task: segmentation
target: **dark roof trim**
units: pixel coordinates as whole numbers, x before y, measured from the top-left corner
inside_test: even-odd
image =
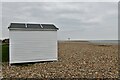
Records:
[[[57,31],[59,29],[41,29],[31,28],[27,29],[29,28],[9,28],[9,30],[20,31]]]
[[[11,23],[9,27],[7,28],[10,30],[22,30],[27,31],[25,30],[36,31],[36,30],[39,31],[55,31],[59,29],[54,25],[52,24],[36,24],[26,23],[28,24],[24,23]]]

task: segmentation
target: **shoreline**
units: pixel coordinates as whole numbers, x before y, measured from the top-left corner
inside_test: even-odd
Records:
[[[96,45],[119,45],[118,42],[120,41],[116,40],[58,40],[58,43],[64,43],[62,42],[69,43],[69,42],[72,43],[70,42],[75,43],[86,43]]]

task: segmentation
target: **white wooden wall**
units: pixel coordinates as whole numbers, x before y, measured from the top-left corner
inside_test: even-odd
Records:
[[[10,64],[13,63],[18,63],[31,62],[42,61],[57,60],[57,31],[11,31],[13,30],[9,31],[10,43],[10,50],[9,48],[10,52]]]

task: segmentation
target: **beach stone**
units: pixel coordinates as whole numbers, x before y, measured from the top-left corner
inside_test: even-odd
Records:
[[[58,54],[58,61],[48,62],[41,62],[32,64],[20,65],[19,66],[15,65],[9,66],[8,63],[2,63],[2,72],[3,77],[8,78],[12,77],[19,78],[55,78],[66,78],[64,77],[71,78],[117,78],[119,73],[118,70],[118,47],[117,45],[111,46],[100,46],[92,44],[77,42],[62,42],[57,44],[59,49]]]

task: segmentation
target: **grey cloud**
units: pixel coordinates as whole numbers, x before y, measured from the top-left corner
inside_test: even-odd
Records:
[[[117,37],[117,3],[106,3],[84,2],[62,2],[48,2],[30,3],[26,2],[12,3],[7,2],[9,3],[3,3],[3,17],[2,15],[3,23],[3,35],[4,37],[8,37],[8,30],[7,28],[11,21],[12,22],[30,22],[49,23],[53,23],[57,25],[60,29],[58,32],[58,39],[67,39],[68,35],[69,36],[73,39],[116,39]],[[107,35],[110,34],[112,35]]]

